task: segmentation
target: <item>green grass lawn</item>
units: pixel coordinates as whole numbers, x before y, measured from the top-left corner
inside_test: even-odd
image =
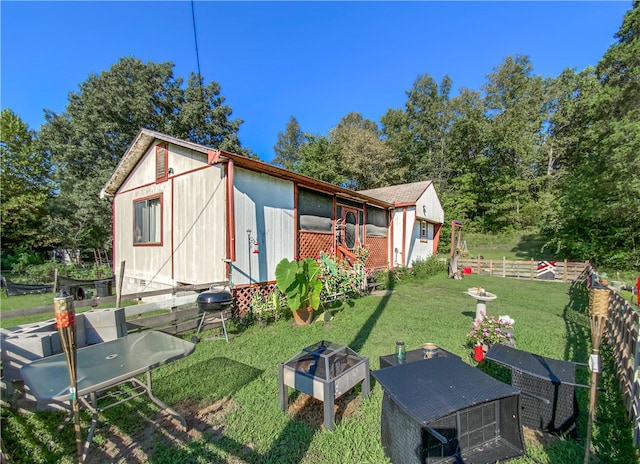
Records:
[[[555,249],[545,245],[546,241],[544,237],[537,233],[533,232],[527,233],[525,232],[493,234],[463,233],[463,243],[466,241],[467,251],[471,257],[483,256],[486,259],[528,260],[533,259],[553,259],[557,257],[554,255]]]
[[[580,292],[566,284],[507,279],[472,275],[459,282],[440,275],[424,279],[397,284],[390,295],[365,297],[346,303],[329,323],[314,323],[305,327],[293,327],[291,318],[283,319],[264,328],[251,326],[245,330],[231,328],[233,339],[229,344],[223,341],[199,342],[193,355],[153,371],[154,393],[186,417],[191,427],[191,433],[178,432],[171,422],[164,421],[156,428],[159,410],[141,398],[104,412],[89,454],[92,462],[124,462],[129,439],[141,449],[138,462],[167,463],[299,463],[310,464],[341,463],[388,463],[380,443],[381,386],[372,381],[372,394],[364,401],[357,395],[359,388],[339,400],[336,430],[330,431],[322,429],[322,404],[291,392],[292,406],[287,413],[280,411],[278,397],[278,363],[285,362],[302,348],[322,340],[345,344],[370,360],[371,369],[379,369],[379,356],[393,353],[396,340],[403,340],[408,349],[416,349],[424,342],[433,342],[475,366],[466,338],[475,314],[475,301],[464,293],[468,287],[484,286],[499,297],[487,304],[489,315],[508,315],[514,318],[518,348],[554,358],[586,362],[590,349],[586,292]],[[72,462],[75,447],[72,426],[56,431],[62,413],[21,413],[2,407],[2,441],[13,462]],[[626,464],[637,461],[637,453],[631,442],[631,425],[625,415],[610,358],[605,351],[603,384],[607,389],[598,396],[598,419],[594,425],[593,444],[597,452],[591,462]],[[555,438],[547,441],[527,440],[529,456],[510,461],[516,463],[580,464],[584,458],[588,397],[587,389],[578,389],[581,416],[578,421],[579,439]],[[589,379],[586,371],[578,379],[584,383]],[[90,417],[83,415],[85,433]]]

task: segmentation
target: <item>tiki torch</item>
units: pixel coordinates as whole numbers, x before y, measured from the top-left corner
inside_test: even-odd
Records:
[[[54,298],[54,306],[56,325],[60,337],[62,348],[66,358],[70,383],[70,396],[72,412],[74,417],[74,427],[76,439],[77,453],[78,462],[83,463],[83,450],[81,436],[79,410],[79,406],[76,389],[77,389],[76,365],[77,357],[76,334],[75,313],[73,302],[73,297],[69,295],[63,290],[58,297]]]
[[[590,394],[589,412],[584,463],[589,464],[592,428],[595,419],[598,385],[598,380],[601,366],[599,349],[608,317],[609,305],[609,296],[610,290],[602,286],[593,286],[589,291],[589,312],[591,328],[592,353],[589,360],[589,367],[591,371]]]

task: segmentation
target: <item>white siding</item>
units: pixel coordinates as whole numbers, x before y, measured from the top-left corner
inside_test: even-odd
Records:
[[[434,186],[431,184],[416,203],[417,215],[420,218],[426,219],[430,222],[438,224],[442,224],[444,221],[444,212]]]
[[[412,245],[410,249],[411,251],[409,261],[409,266],[411,266],[415,261],[428,259],[433,253],[433,242],[434,228],[433,224],[427,224],[428,230],[427,234],[428,240],[425,241],[420,239],[420,220],[416,220],[414,224],[411,241]]]
[[[174,274],[176,282],[195,284],[226,281],[226,266],[224,262],[226,246],[226,183],[223,170],[224,166],[217,165],[174,178],[173,242],[174,252]]]
[[[222,260],[225,256],[225,206],[226,194],[222,166],[206,166],[206,156],[169,144],[168,168],[173,168],[173,178],[161,183],[155,184],[155,145],[152,145],[123,184],[115,198],[114,250],[115,254],[114,270],[118,274],[120,270],[120,262],[125,261],[125,274],[123,282],[123,293],[160,289],[175,286],[178,282],[196,284],[226,280],[225,264]],[[133,246],[134,200],[160,194],[162,205],[162,245]]]
[[[237,285],[248,284],[250,276],[252,282],[266,282],[275,280],[275,267],[284,256],[292,260],[294,253],[294,206],[293,183],[267,175],[237,168],[234,175],[236,246],[236,260],[233,264],[232,273],[233,283]],[[259,254],[253,253],[255,246],[249,243],[247,230],[251,230],[251,238],[257,241]]]
[[[393,224],[394,236],[392,252],[394,265],[398,266],[401,265],[411,267],[414,261],[428,259],[433,253],[433,248],[434,228],[433,224],[428,224],[428,240],[423,242],[420,238],[420,218],[416,218],[416,208],[412,206],[395,209],[393,215]]]
[[[170,225],[171,227],[169,212],[171,192],[170,183],[166,182],[133,190],[117,195],[114,203],[116,218],[114,226],[114,247],[115,255],[114,270],[119,275],[121,262],[125,261],[125,277],[123,283],[123,293],[166,288],[172,285],[171,272]],[[157,195],[161,195],[162,209],[162,245],[133,246],[134,230],[134,201],[141,198]]]

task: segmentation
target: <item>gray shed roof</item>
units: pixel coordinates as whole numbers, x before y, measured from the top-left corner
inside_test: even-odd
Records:
[[[421,196],[432,183],[432,181],[428,180],[427,181],[423,181],[411,183],[358,191],[358,193],[362,194],[390,203],[416,203]]]

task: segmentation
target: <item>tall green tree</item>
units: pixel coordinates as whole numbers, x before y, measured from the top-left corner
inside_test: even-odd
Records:
[[[347,179],[343,186],[356,190],[375,188],[391,184],[395,179],[391,171],[393,163],[391,150],[381,138],[377,124],[373,121],[363,118],[360,113],[350,113],[342,119],[330,133],[331,140],[334,145],[338,155],[341,159],[344,177]]]
[[[138,131],[143,127],[230,151],[242,152],[237,134],[241,121],[230,119],[231,108],[224,104],[219,85],[213,82],[203,86],[200,79],[192,74],[185,89],[182,78],[173,77],[173,63],[144,63],[136,58],[122,58],[107,71],[90,75],[87,80],[81,83],[77,92],[71,92],[65,112],[61,114],[46,111],[46,123],[42,128],[39,139],[41,146],[52,160],[57,192],[51,211],[49,226],[52,235],[64,239],[66,247],[105,249],[110,248],[111,232],[111,203],[107,200],[99,200],[98,195]]]
[[[0,175],[2,179],[2,185],[0,189],[0,209],[2,244],[3,255],[16,253],[19,249],[35,251],[52,244],[51,237],[44,231],[43,220],[47,214],[46,206],[51,193],[50,171],[51,167],[47,154],[37,150],[35,133],[14,113],[9,109],[3,109],[0,114]]]
[[[279,132],[276,143],[273,148],[276,155],[272,161],[272,164],[294,171],[299,160],[299,154],[301,146],[304,141],[304,135],[296,118],[292,115],[287,124],[284,132]]]
[[[582,76],[580,91],[574,91],[574,99],[566,99],[563,111],[567,116],[567,126],[572,123],[571,129],[557,130],[558,137],[566,151],[565,161],[566,165],[559,200],[559,223],[555,231],[555,240],[567,255],[593,260],[597,265],[640,269],[640,175],[640,55],[640,2],[634,0],[632,9],[626,13],[621,27],[615,36],[617,42],[609,48],[594,70],[589,70],[594,76]]]
[[[336,185],[342,185],[347,181],[342,173],[343,169],[342,160],[338,155],[332,142],[328,137],[320,135],[304,134],[304,140],[299,151],[299,161],[296,167],[296,171],[302,174]]]
[[[450,128],[448,149],[450,176],[449,182],[440,184],[438,192],[448,218],[463,220],[466,228],[470,225],[468,221],[480,218],[483,212],[478,205],[489,200],[485,196],[489,190],[485,184],[489,182],[486,165],[488,161],[486,154],[486,140],[489,122],[485,115],[484,103],[479,92],[463,88],[460,93],[451,100],[451,109],[453,120]]]
[[[418,77],[408,92],[404,110],[389,110],[381,119],[384,137],[395,155],[398,172],[402,177],[402,182],[411,182],[431,179],[438,183],[446,182],[450,175],[450,168],[448,162],[448,133],[452,120],[450,105],[451,80],[447,75],[443,78],[439,86],[432,77],[426,74]]]
[[[211,81],[206,85],[200,75],[190,73],[186,89],[179,93],[177,104],[178,110],[176,125],[166,125],[166,130],[176,137],[214,148],[248,156],[254,155],[251,151],[242,147],[238,135],[239,129],[243,121],[239,119],[231,119],[232,113],[231,107],[225,104],[226,99],[221,94],[221,87],[217,82]]]
[[[486,201],[480,205],[484,212],[484,224],[488,230],[520,229],[537,224],[539,220],[539,211],[536,206],[537,196],[540,186],[540,178],[544,174],[545,160],[541,147],[544,139],[544,124],[548,117],[545,112],[546,82],[542,77],[533,75],[533,66],[528,56],[507,56],[502,64],[488,75],[488,82],[483,86],[484,94],[485,111],[490,123],[488,127],[486,154],[489,162],[485,164],[483,174],[488,181],[486,185],[489,195]]]

